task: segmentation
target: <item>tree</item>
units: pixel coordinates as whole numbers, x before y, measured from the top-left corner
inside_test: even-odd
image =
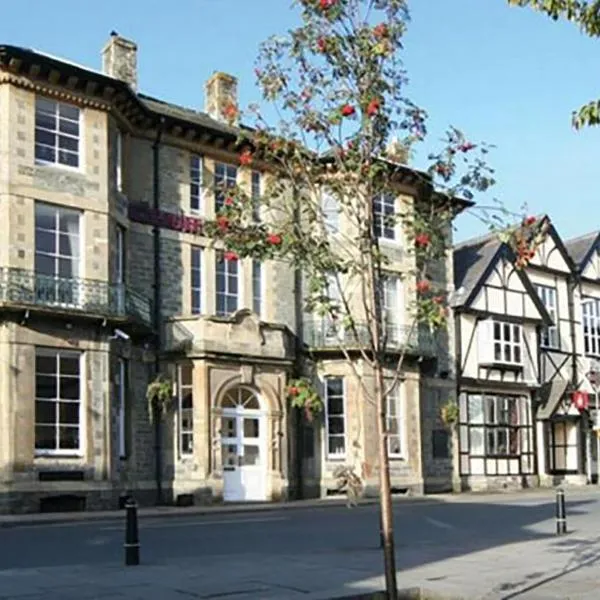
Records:
[[[592,1],[580,0],[508,0],[508,4],[523,7],[528,7],[541,12],[556,21],[562,19],[578,24],[584,34],[593,38],[600,37],[600,3],[596,0]],[[593,100],[572,113],[572,125],[577,129],[587,126],[600,125],[600,100]]]
[[[221,190],[224,205],[214,221],[206,223],[205,230],[225,252],[225,259],[283,260],[302,273],[305,290],[305,312],[317,315],[335,337],[339,348],[361,391],[355,402],[367,402],[377,413],[381,517],[387,595],[394,599],[397,594],[385,403],[401,376],[408,351],[447,322],[447,287],[435,278],[449,256],[452,224],[456,212],[467,207],[476,192],[485,190],[495,182],[486,161],[488,146],[471,142],[458,130],[451,127],[427,170],[411,169],[405,163],[413,147],[427,137],[426,113],[405,95],[406,74],[401,61],[402,41],[410,17],[405,0],[299,0],[300,23],[286,35],[272,37],[261,47],[256,74],[264,99],[275,107],[280,121],[271,127],[258,107],[253,107],[257,127],[240,132],[240,165],[269,174],[259,199],[240,186]],[[408,329],[400,329],[386,303],[386,290],[394,273],[413,291]],[[382,233],[399,227],[410,246],[409,257],[399,267],[381,244]],[[305,379],[298,379],[288,388],[294,404],[309,413],[318,409],[314,391]],[[511,230],[501,227],[511,244],[517,230],[525,243],[521,252],[525,260],[537,240],[534,223],[524,221]],[[361,465],[360,439],[354,439],[350,463],[340,474],[349,482],[362,482],[365,465]],[[239,108],[228,103],[222,113],[233,121],[239,117]]]

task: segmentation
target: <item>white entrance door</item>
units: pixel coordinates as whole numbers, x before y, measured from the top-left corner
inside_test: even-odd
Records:
[[[266,500],[266,453],[264,440],[266,439],[265,422],[265,415],[260,409],[259,400],[251,390],[244,388],[236,388],[226,396],[223,403],[221,435],[224,488],[224,501],[257,501]]]

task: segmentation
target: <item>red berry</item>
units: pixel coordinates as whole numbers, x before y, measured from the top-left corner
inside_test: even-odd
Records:
[[[430,243],[430,236],[426,233],[421,233],[415,236],[415,245],[418,247],[422,248],[426,248]]]
[[[355,109],[352,105],[346,104],[342,107],[341,111],[342,115],[346,117],[352,116],[355,112]]]
[[[225,260],[230,261],[237,261],[238,259],[238,254],[232,251],[226,251],[224,254],[224,256]]]
[[[266,239],[269,244],[274,245],[280,245],[282,241],[281,235],[277,234],[269,234]]]

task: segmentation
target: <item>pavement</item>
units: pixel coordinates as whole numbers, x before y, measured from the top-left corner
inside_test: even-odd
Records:
[[[130,568],[123,565],[123,513],[92,515],[50,522],[26,521],[22,527],[13,520],[0,530],[0,599],[37,600],[141,599],[146,600],[222,599],[229,600],[327,600],[383,589],[381,550],[378,546],[378,510],[371,502],[352,509],[331,501],[312,504],[255,505],[240,513],[241,507],[212,507],[210,512],[187,509],[140,511],[141,565]],[[555,531],[553,490],[494,495],[469,495],[401,499],[394,503],[398,581],[401,588],[423,587],[439,599],[521,600],[564,599],[590,600],[600,598],[600,489],[567,490],[568,535],[557,536]]]

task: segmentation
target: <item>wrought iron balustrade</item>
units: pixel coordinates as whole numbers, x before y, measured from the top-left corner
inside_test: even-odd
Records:
[[[356,323],[355,328],[345,327],[328,319],[313,319],[303,321],[303,342],[312,349],[333,349],[341,347],[348,349],[355,349],[369,346],[369,330],[366,322]],[[430,357],[436,355],[437,351],[436,335],[427,328],[422,326],[412,327],[408,326],[387,324],[385,328],[386,333],[385,344],[386,350],[392,352],[401,352],[405,350],[411,354]]]
[[[37,307],[54,308],[58,310],[102,315],[108,317],[132,317],[150,325],[152,315],[151,302],[147,297],[128,288],[124,285],[89,279],[49,276],[17,268],[0,267],[0,303]]]

